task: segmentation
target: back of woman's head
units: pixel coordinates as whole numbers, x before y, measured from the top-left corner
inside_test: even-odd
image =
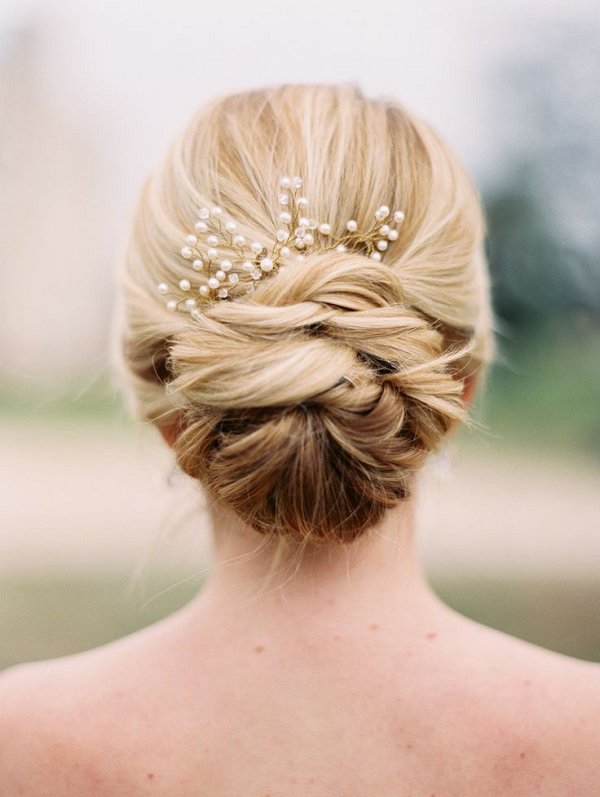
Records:
[[[465,413],[465,382],[490,358],[491,324],[486,267],[482,251],[484,227],[478,196],[459,162],[433,131],[393,102],[367,99],[355,86],[285,86],[224,97],[199,111],[143,188],[123,264],[120,287],[121,314],[115,337],[118,368],[130,387],[131,404],[137,417],[177,429],[173,448],[180,468],[200,482],[212,499],[231,508],[255,531],[301,541],[352,541],[380,520],[386,510],[406,498],[412,475]],[[301,174],[311,217],[329,223],[332,237],[342,236],[351,218],[361,230],[372,226],[375,210],[383,204],[406,214],[379,262],[356,250],[320,252],[317,245],[298,263],[294,253],[280,255],[281,268],[257,281],[251,294],[213,301],[194,314],[169,311],[156,285],[176,285],[193,274],[180,249],[203,207],[220,206],[248,241],[272,241],[279,226],[280,177]]]

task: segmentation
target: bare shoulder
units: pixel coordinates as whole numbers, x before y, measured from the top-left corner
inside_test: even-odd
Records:
[[[535,692],[550,715],[554,712],[561,715],[572,710],[578,715],[585,713],[595,715],[600,708],[600,664],[579,659],[555,652],[497,630],[484,626],[472,621],[467,621],[468,634],[478,634],[478,647],[482,667],[498,677],[499,684],[505,679],[513,683],[519,683],[525,693]]]
[[[129,793],[123,780],[123,772],[113,766],[119,746],[127,756],[127,739],[132,727],[128,720],[131,700],[118,683],[111,683],[110,657],[99,655],[96,650],[72,656],[15,666],[0,673],[0,794],[4,797],[38,797],[62,797],[73,794],[83,797],[94,794],[99,797]]]
[[[156,749],[156,733],[160,738],[161,724],[156,722],[157,707],[161,697],[161,679],[169,663],[169,621],[165,620],[99,647],[63,657],[18,665],[0,673],[0,795],[26,797],[64,797],[72,794],[81,797],[117,797],[122,794],[142,793],[139,786],[154,774],[143,749]]]
[[[482,707],[482,734],[495,727],[502,764],[508,777],[522,768],[529,768],[533,783],[540,783],[540,794],[555,795],[568,794],[586,796],[593,793],[600,781],[600,665],[559,654],[486,627],[474,624],[467,626],[466,639],[477,639],[472,672]]]
[[[600,666],[590,663],[572,659],[556,654],[544,651],[537,660],[538,685],[532,678],[530,684],[524,683],[524,690],[534,690],[533,705],[537,707],[532,713],[541,748],[547,756],[540,778],[545,778],[540,782],[547,782],[549,794],[553,793],[549,786],[556,788],[558,794],[588,795],[594,793],[600,782]],[[532,675],[537,671],[532,667]]]
[[[13,795],[32,795],[43,790],[42,773],[50,766],[47,776],[52,782],[52,753],[55,748],[55,735],[47,725],[43,699],[40,706],[40,691],[47,697],[43,688],[45,668],[36,663],[14,666],[0,673],[0,794]]]
[[[0,674],[0,794],[10,797],[20,795],[27,797],[42,793],[50,797],[74,793],[88,794],[80,777],[77,784],[72,782],[73,763],[83,764],[81,753],[74,748],[75,736],[73,730],[77,725],[65,680],[67,668],[61,660],[30,663],[10,668]]]
[[[539,716],[541,734],[547,736],[555,763],[572,772],[573,776],[581,779],[586,772],[590,785],[600,783],[600,665],[573,659],[549,652],[544,651],[539,663],[540,667],[539,701],[541,708]]]

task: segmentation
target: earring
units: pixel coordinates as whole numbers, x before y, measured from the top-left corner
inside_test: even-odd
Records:
[[[433,465],[434,471],[439,482],[443,482],[447,480],[453,469],[453,460],[452,455],[447,446],[437,452],[434,456],[433,461]]]
[[[166,481],[167,485],[171,488],[175,486],[179,482],[181,477],[183,473],[180,467],[177,462],[174,462],[166,476]]]

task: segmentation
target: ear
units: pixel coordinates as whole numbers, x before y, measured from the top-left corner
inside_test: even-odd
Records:
[[[470,374],[463,379],[463,388],[462,397],[467,407],[471,404],[477,387],[477,374]],[[453,421],[450,426],[448,432],[448,436],[451,436],[456,430],[459,425],[457,421]]]
[[[176,438],[183,428],[179,418],[169,424],[163,425],[156,424],[161,435],[169,447],[173,448]]]
[[[475,394],[478,382],[477,374],[471,374],[464,379],[464,384],[462,397],[466,404],[469,405],[471,404]]]

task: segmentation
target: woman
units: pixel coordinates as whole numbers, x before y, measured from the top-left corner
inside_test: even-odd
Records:
[[[122,268],[116,358],[137,417],[156,424],[182,469],[201,486],[209,501],[214,527],[214,570],[196,599],[160,623],[93,651],[9,670],[1,680],[0,795],[141,795],[235,797],[451,795],[600,795],[600,692],[597,666],[555,654],[469,621],[443,605],[430,589],[415,555],[412,522],[417,471],[466,415],[468,404],[492,352],[491,314],[482,244],[484,228],[478,196],[453,154],[431,129],[392,102],[366,99],[354,86],[281,86],[219,99],[197,114],[143,189]]]

